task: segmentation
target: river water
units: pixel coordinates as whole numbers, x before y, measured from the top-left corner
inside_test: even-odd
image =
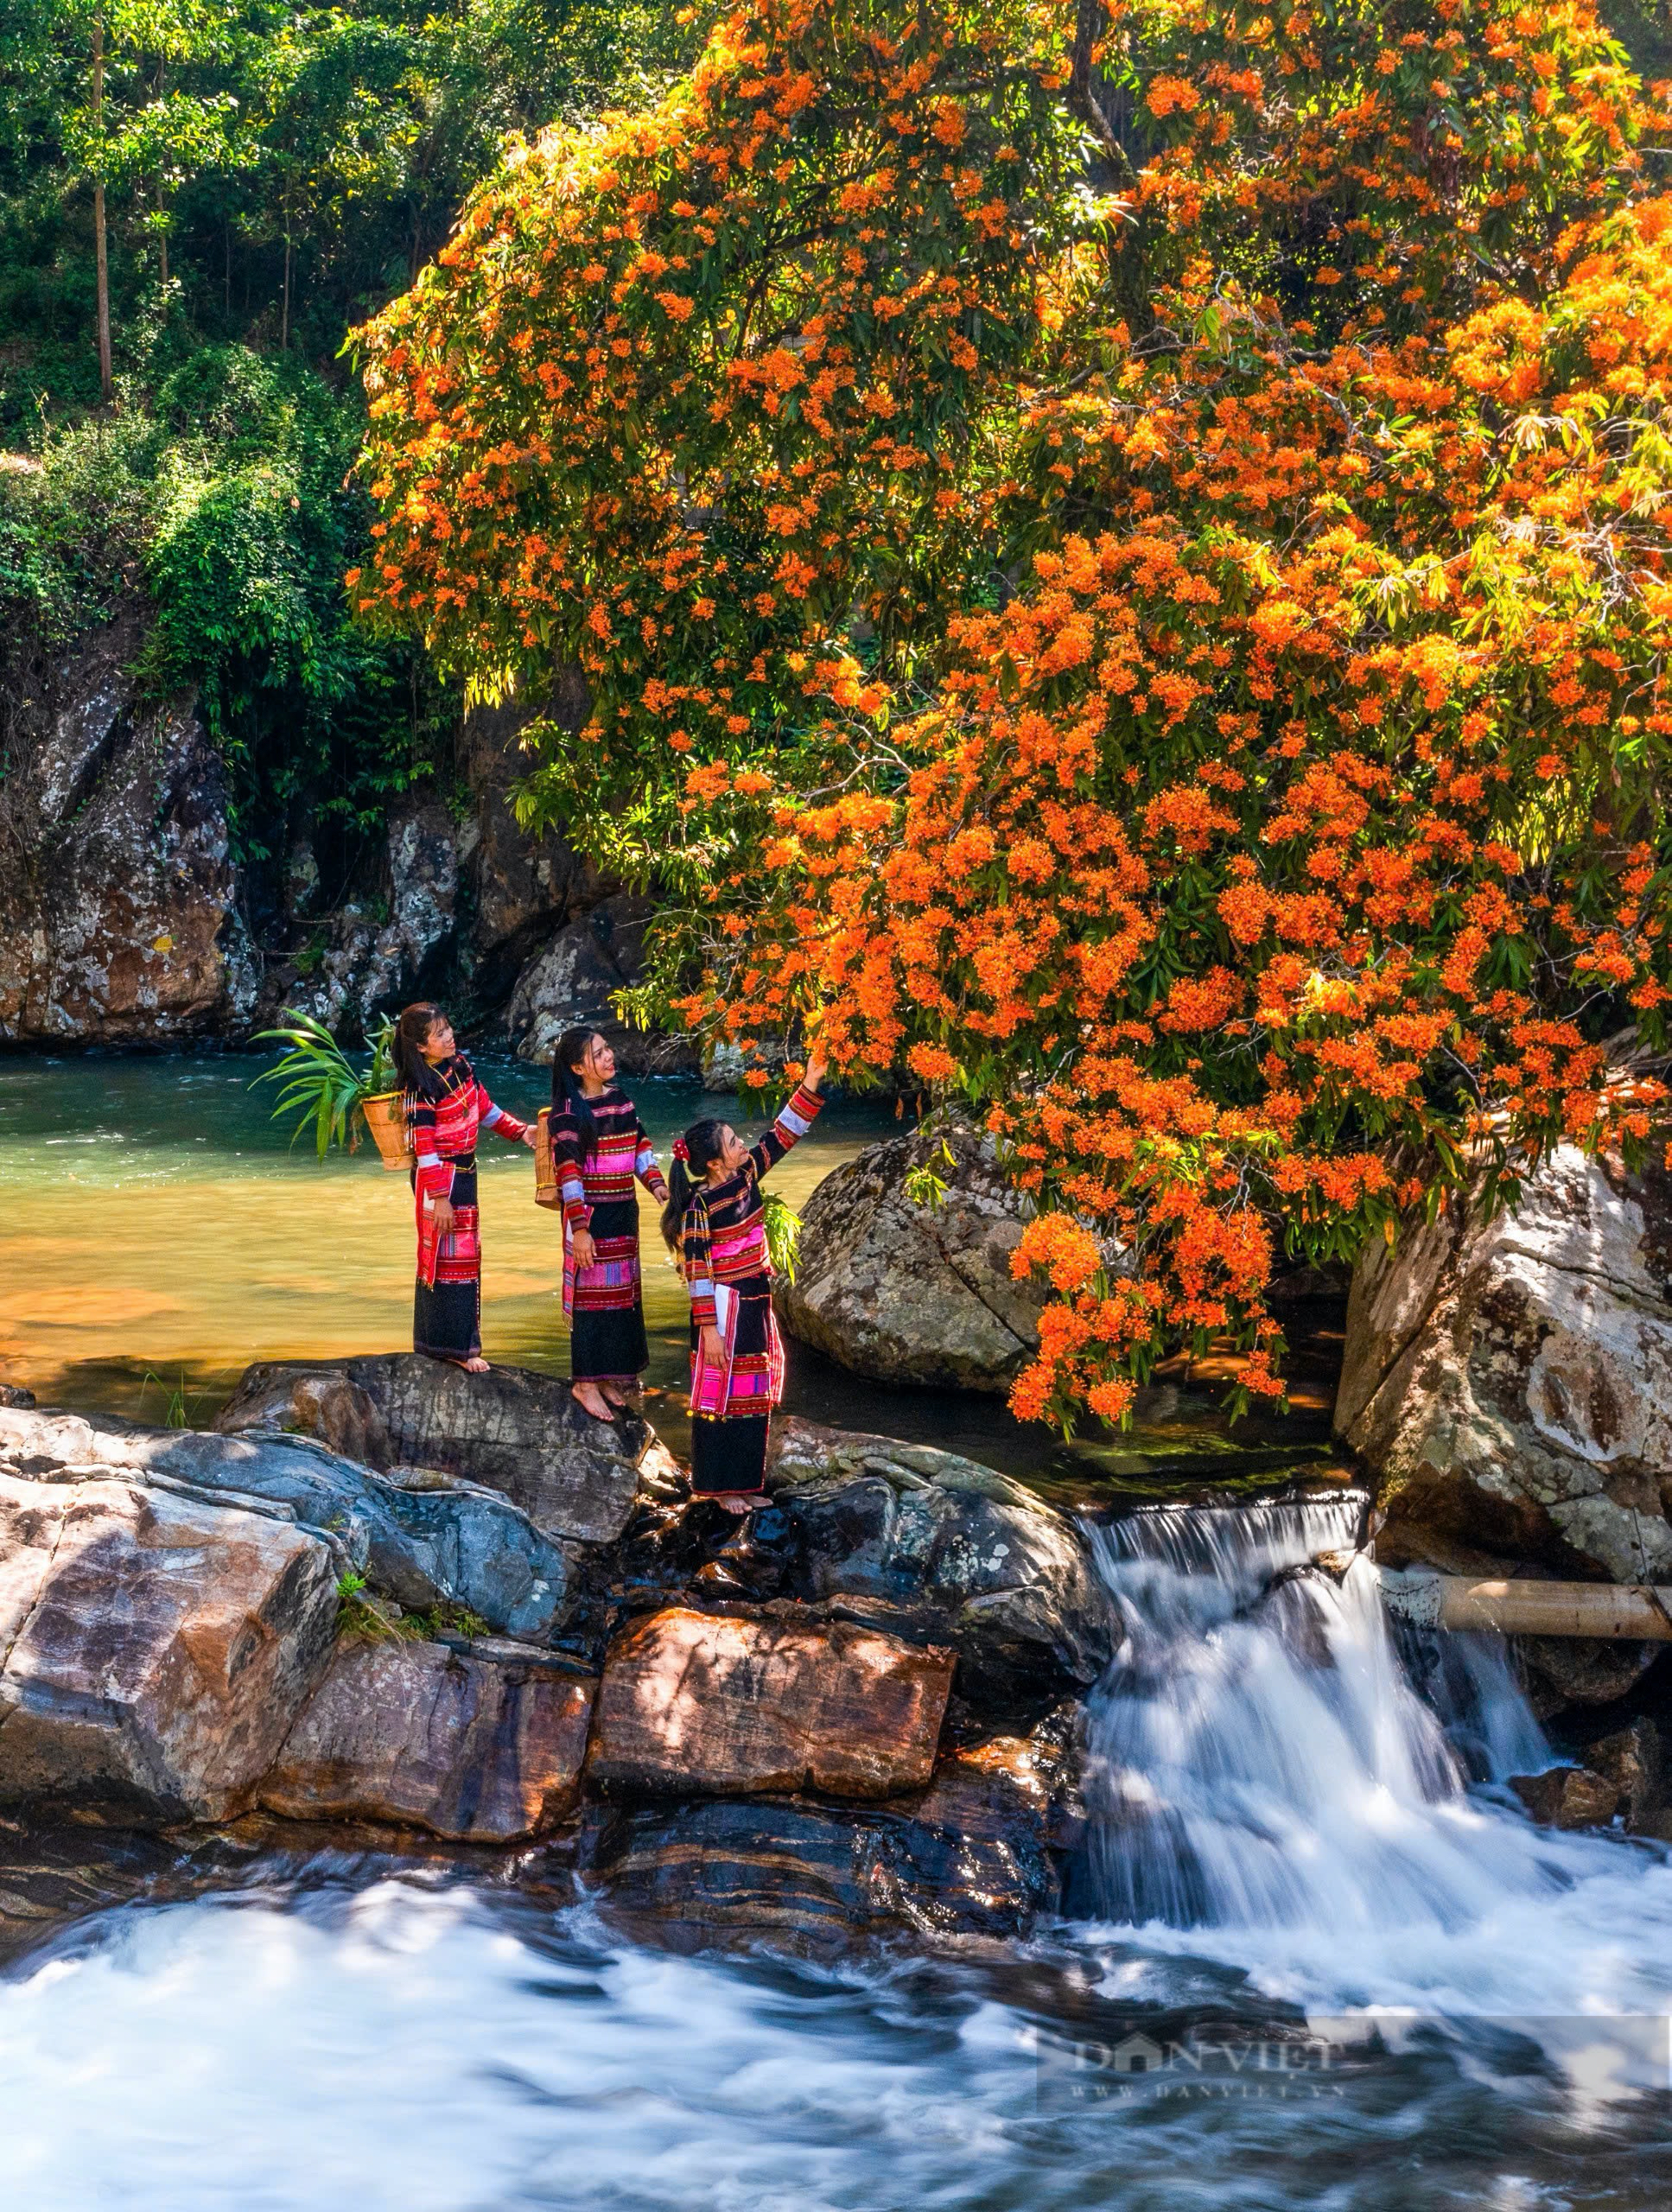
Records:
[[[270,1120],[270,1091],[250,1088],[264,1063],[244,1055],[0,1057],[0,1379],[33,1389],[42,1402],[200,1426],[211,1419],[247,1363],[258,1359],[327,1357],[410,1348],[413,1245],[412,1204],[404,1177],[381,1171],[372,1147],[320,1160]],[[1217,1388],[1153,1393],[1139,1433],[1062,1452],[1047,1431],[1013,1421],[998,1399],[881,1386],[855,1378],[798,1345],[790,1357],[788,1409],[834,1425],[939,1444],[1076,1497],[1088,1479],[1144,1479],[1152,1459],[1234,1460]],[[487,1136],[480,1151],[484,1243],[484,1347],[490,1358],[566,1376],[558,1220],[533,1203],[530,1154]],[[676,1449],[683,1449],[689,1306],[640,1193],[651,1416]],[[830,1168],[895,1128],[874,1110],[836,1099],[772,1176],[770,1186],[798,1208]],[[671,1139],[702,1112],[739,1115],[733,1097],[705,1098],[690,1084],[644,1080],[632,1090],[665,1164]],[[544,1071],[481,1054],[475,1064],[495,1098],[525,1116],[546,1100]],[[1275,1431],[1244,1423],[1240,1440],[1273,1453],[1322,1439],[1328,1429],[1320,1399]]]
[[[33,1938],[10,1923],[16,1948],[0,1978],[0,2164],[8,2212],[517,2212],[552,2206],[635,2212],[1406,2212],[1406,2207],[1650,2212],[1672,2200],[1666,2015],[1672,1990],[1672,1870],[1662,1846],[1534,1830],[1501,1785],[1504,1770],[1547,1756],[1495,1644],[1457,1645],[1436,1707],[1417,1699],[1362,1566],[1338,1586],[1303,1563],[1351,1531],[1351,1500],[1142,1516],[1096,1532],[1102,1575],[1125,1636],[1089,1708],[1090,1831],[1064,1918],[1025,1943],[952,1946],[932,1958],[875,1948],[823,1966],[781,1957],[683,1957],[620,1938],[550,1852],[467,1868],[460,1853],[405,1865],[369,1854],[210,1849],[200,1865],[111,1876],[102,1910],[69,1884]]]
[[[1090,1525],[1121,1649],[1088,1704],[1088,1824],[1062,1918],[1025,1943],[951,1946],[933,1956],[871,1948],[833,1965],[766,1956],[677,1956],[613,1930],[558,1845],[509,1859],[441,1850],[400,1858],[271,1829],[194,1846],[0,1827],[0,2202],[5,2212],[1160,2212],[1491,2207],[1501,2212],[1649,2212],[1672,2202],[1666,2017],[1672,1995],[1672,1866],[1658,1844],[1535,1830],[1504,1783],[1550,1755],[1491,1641],[1392,1643],[1366,1569],[1336,1582],[1307,1562],[1353,1541],[1361,1502],[1346,1493],[1230,1511],[1174,1504]],[[0,1285],[4,1372],[48,1398],[162,1418],[169,1395],[200,1420],[248,1360],[399,1346],[409,1326],[410,1234],[405,1188],[370,1162],[288,1154],[249,1093],[247,1061],[0,1062],[0,1184],[10,1265]],[[525,1158],[484,1153],[489,1353],[562,1373],[554,1223],[529,1202]],[[821,1414],[1029,1465],[998,1408],[861,1386],[795,1358],[804,1402]],[[779,1179],[792,1199],[877,1126],[837,1108]],[[658,1381],[673,1388],[683,1365],[678,1285],[652,1263],[649,1305]],[[644,1084],[640,1102],[661,1139],[691,1116],[690,1090]],[[524,1110],[538,1102],[531,1071],[488,1065],[489,1085]],[[1156,1451],[1219,1433],[1195,1411],[1138,1440]]]

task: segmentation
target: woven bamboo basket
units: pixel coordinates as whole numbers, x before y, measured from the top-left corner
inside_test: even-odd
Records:
[[[404,1111],[402,1093],[390,1092],[363,1099],[360,1109],[378,1149],[384,1169],[392,1172],[405,1172],[412,1158],[411,1133]]]
[[[562,1201],[558,1175],[553,1154],[550,1130],[550,1107],[540,1109],[537,1116],[535,1157],[536,1176],[536,1204],[547,1209],[561,1210]]]

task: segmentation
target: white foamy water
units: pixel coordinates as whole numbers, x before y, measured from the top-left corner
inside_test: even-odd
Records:
[[[1425,2207],[1572,2212],[1576,2172],[1646,2174],[1656,2118],[1617,2084],[1567,2082],[1501,2052],[1419,2050],[1310,2105],[1243,2100],[1065,2115],[1038,2107],[1037,2034],[1086,2034],[1086,2018],[1052,2023],[1049,1979],[1076,1958],[1043,1945],[1015,1963],[1012,1993],[995,1968],[868,1964],[842,1971],[674,1958],[608,1941],[582,1912],[538,1924],[496,1895],[383,1880],[358,1893],[123,1909],[99,1917],[78,1942],[0,1981],[0,2199],[11,2212],[524,2212],[548,2206],[634,2212],[1168,2212],[1192,2202],[1237,2212],[1406,2212],[1412,2140],[1422,2143]],[[1192,1969],[1150,1955],[1141,1967],[1150,1999],[1227,1999]],[[1079,1956],[1115,1981],[1136,1964],[1091,1942]],[[1626,2185],[1606,2198],[1617,2212],[1664,2201]]]
[[[1245,1967],[1265,1991],[1308,2007],[1550,2018],[1666,2012],[1672,1999],[1672,1872],[1665,1849],[1614,1836],[1538,1831],[1506,1796],[1468,1789],[1464,1760],[1434,1711],[1415,1695],[1396,1656],[1371,1571],[1357,1560],[1340,1584],[1307,1566],[1318,1554],[1350,1546],[1357,1507],[1346,1498],[1287,1505],[1144,1513],[1092,1532],[1099,1567],[1126,1630],[1122,1647],[1090,1703],[1090,1903],[1103,1920],[1141,1930],[1146,1947],[1211,1956]],[[1492,1640],[1470,1637],[1448,1652],[1445,1677],[1464,1741],[1488,1779],[1551,1764],[1552,1756]]]
[[[1667,2202],[1664,2052],[1615,2030],[1614,2016],[1664,2014],[1672,1992],[1672,1878],[1664,1852],[1609,1836],[1548,1836],[1466,1779],[1455,1740],[1486,1777],[1544,1755],[1535,1727],[1490,1642],[1446,1647],[1446,1732],[1406,1681],[1367,1576],[1291,1575],[1319,1548],[1351,1540],[1350,1504],[1145,1516],[1101,1534],[1103,1572],[1127,1637],[1091,1705],[1093,1839],[1084,1878],[1100,1917],[961,1960],[860,1959],[840,1967],[668,1956],[611,1936],[587,1906],[554,1911],[501,1886],[344,1872],[340,1863],[269,1867],[261,1890],[99,1913],[0,1977],[0,2208],[13,2212],[1298,2212],[1660,2211]],[[1129,2031],[1281,2036],[1346,2013],[1373,2016],[1390,2053],[1313,2078],[1238,2072],[1209,2093],[1076,2109],[1040,2095],[1039,2049],[1109,2048]]]

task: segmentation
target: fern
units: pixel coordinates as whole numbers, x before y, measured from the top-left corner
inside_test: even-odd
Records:
[[[800,1213],[774,1194],[764,1193],[764,1231],[769,1263],[773,1272],[792,1285],[796,1279],[798,1249],[804,1224]]]

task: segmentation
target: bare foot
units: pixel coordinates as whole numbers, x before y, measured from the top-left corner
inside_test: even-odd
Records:
[[[588,1378],[572,1384],[572,1395],[593,1418],[607,1422],[613,1421],[618,1409],[611,1405],[601,1394],[599,1386]]]
[[[483,1373],[490,1370],[490,1363],[480,1354],[463,1360],[455,1360],[450,1363],[456,1365],[467,1373]]]
[[[602,1395],[613,1405],[619,1408],[625,1407],[631,1394],[630,1387],[623,1382],[613,1381],[605,1381],[600,1386]]]
[[[718,1503],[723,1510],[735,1516],[743,1516],[766,1502],[764,1497],[754,1494],[712,1494],[712,1502]]]

